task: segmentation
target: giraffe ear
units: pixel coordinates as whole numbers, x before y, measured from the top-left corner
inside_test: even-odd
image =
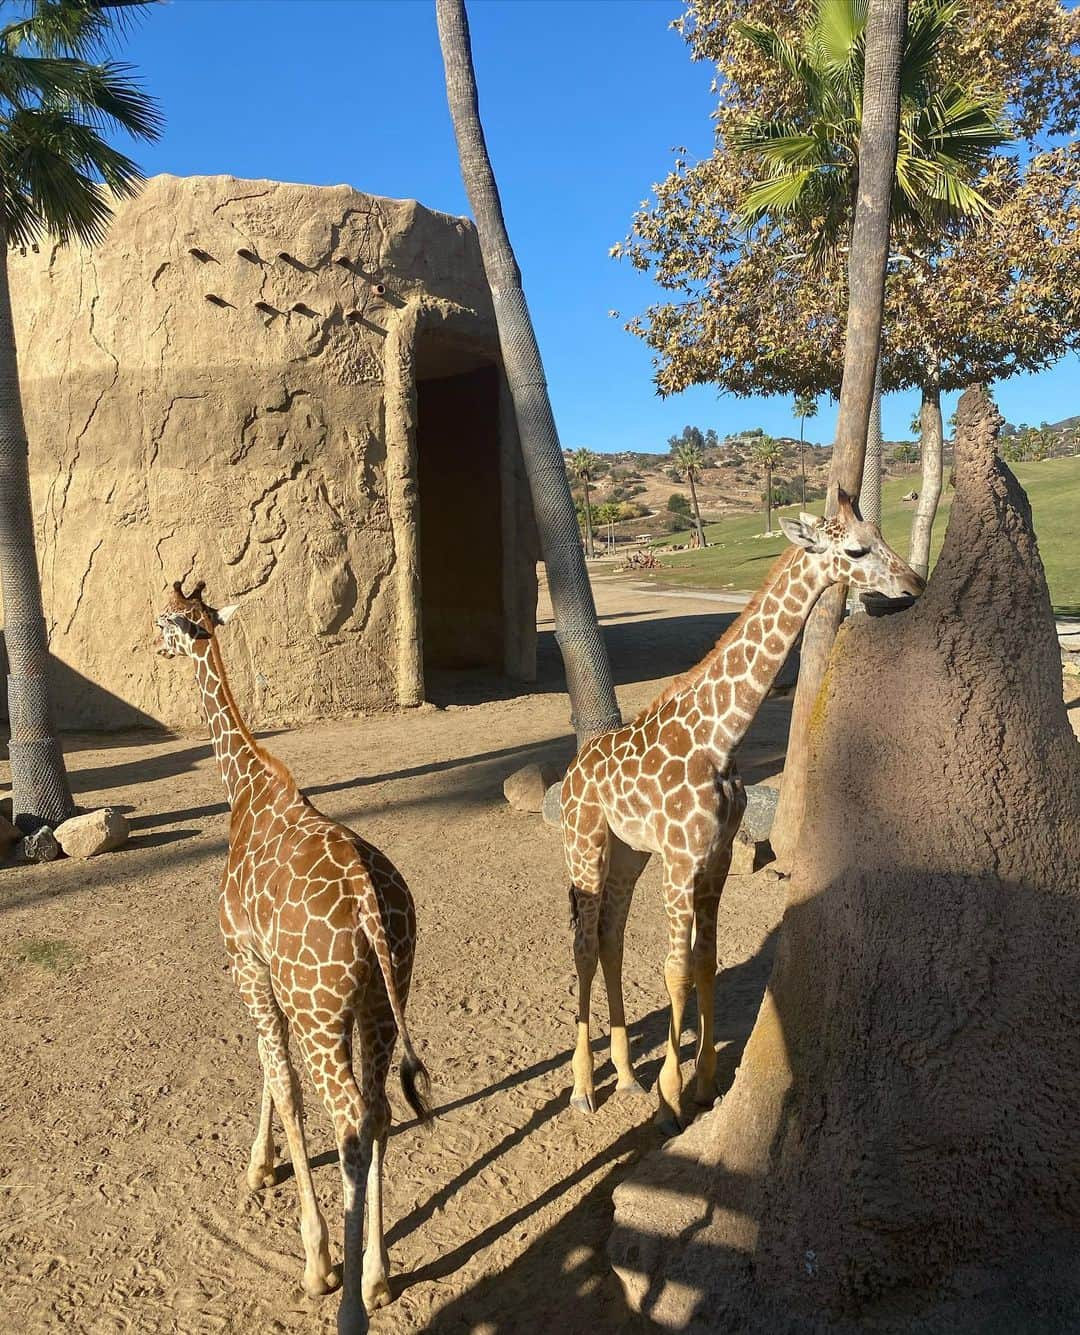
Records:
[[[811,552],[819,553],[825,550],[825,545],[816,519],[811,515],[801,514],[797,520],[781,518],[780,525],[782,532],[793,544]]]
[[[224,625],[228,623],[239,609],[239,604],[231,604],[223,607],[217,610],[215,618],[215,624]]]

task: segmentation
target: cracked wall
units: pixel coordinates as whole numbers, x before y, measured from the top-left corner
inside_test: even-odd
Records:
[[[230,628],[226,652],[236,691],[256,726],[355,713],[415,701],[416,682],[401,680],[402,638],[414,635],[414,620],[402,612],[417,584],[412,512],[394,504],[392,475],[412,468],[407,447],[388,464],[384,347],[406,315],[461,322],[473,337],[496,347],[488,293],[472,225],[408,202],[379,199],[349,188],[163,176],[152,179],[137,200],[120,204],[106,242],[95,250],[74,246],[10,258],[44,600],[53,653],[71,669],[57,705],[62,727],[118,727],[151,718],[178,730],[198,725],[197,704],[186,673],[166,670],[150,651],[153,617],[173,579],[205,578],[211,600],[244,604]],[[535,624],[535,540],[526,532],[514,561],[516,625],[508,626],[508,659],[526,670]]]

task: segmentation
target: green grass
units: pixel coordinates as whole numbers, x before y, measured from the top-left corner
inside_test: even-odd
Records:
[[[1080,456],[1014,465],[1014,471],[1029,497],[1052,602],[1058,615],[1080,615]],[[631,572],[628,577],[716,590],[754,591],[786,544],[784,537],[761,539],[762,514],[732,516],[705,528],[709,549],[666,554],[659,548],[664,568],[653,572]],[[914,504],[902,504],[899,497],[920,484],[917,475],[887,481],[883,488],[883,531],[887,541],[906,558]],[[931,559],[936,561],[945,533],[953,491],[945,486],[934,528]],[[673,533],[664,543],[689,542],[690,533]],[[790,515],[799,507],[786,507],[773,515]],[[807,508],[821,514],[821,501]]]
[[[75,947],[62,939],[42,938],[29,940],[21,944],[16,957],[20,963],[36,965],[55,973],[65,973],[74,967],[79,961],[79,953]]]

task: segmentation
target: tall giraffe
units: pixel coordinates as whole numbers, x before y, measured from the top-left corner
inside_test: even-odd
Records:
[[[398,1031],[405,1047],[399,1075],[407,1102],[423,1121],[431,1116],[426,1101],[427,1073],[412,1047],[404,1016],[415,949],[415,914],[408,887],[388,858],[349,829],[319,813],[301,793],[287,768],[255,742],[232,697],[215,631],[230,620],[237,607],[214,608],[202,601],[202,581],[186,596],[179,581],[157,621],[160,655],[191,657],[231,811],[229,848],[220,891],[220,923],[234,979],[255,1025],[264,1080],[261,1109],[247,1176],[252,1191],[275,1183],[272,1117],[275,1107],[284,1126],[299,1192],[301,1235],[305,1252],[304,1288],[311,1296],[328,1292],[339,1283],[329,1257],[327,1229],[314,1192],[305,1141],[300,1087],[290,1060],[288,1038],[290,1030],[333,1121],[343,1181],[346,1233],[338,1330],[346,1335],[368,1330],[366,1312],[391,1301],[382,1215],[382,1166],[391,1117],[385,1083]],[[354,1022],[360,1034],[361,1087],[357,1086],[352,1063]],[[363,1246],[365,1199],[368,1219],[367,1248]]]
[[[716,1058],[712,1032],[718,907],[746,797],[733,757],[820,594],[831,584],[841,582],[894,597],[919,594],[926,585],[884,541],[877,526],[862,521],[849,497],[840,491],[837,515],[823,520],[807,514],[780,523],[792,543],[738,619],[698,665],[672,683],[633,722],[586,742],[564,778],[560,792],[579,995],[571,1106],[587,1112],[596,1108],[589,1031],[591,987],[599,955],[609,1002],[611,1058],[617,1073],[617,1090],[640,1090],[629,1055],[621,983],[624,929],[634,887],[652,852],[661,855],[669,941],[664,973],[671,1006],[667,1051],[658,1082],[658,1121],[666,1131],[678,1129],[682,1088],[679,1048],[684,1008],[692,985],[697,989],[699,1012],[696,1084],[698,1102],[714,1101]]]

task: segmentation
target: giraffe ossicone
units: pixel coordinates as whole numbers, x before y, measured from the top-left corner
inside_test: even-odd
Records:
[[[711,1105],[716,1095],[713,1026],[717,911],[746,797],[733,757],[818,598],[832,584],[843,583],[892,597],[917,596],[926,584],[885,542],[877,526],[863,521],[850,497],[840,491],[836,513],[824,520],[805,513],[780,523],[791,543],[736,621],[699,664],[673,682],[634,721],[586,742],[566,774],[561,789],[562,828],[568,870],[579,998],[571,1106],[586,1113],[596,1108],[589,1032],[591,987],[599,960],[609,1002],[611,1055],[619,1091],[640,1089],[631,1063],[622,996],[623,935],[634,887],[652,853],[661,856],[670,945],[663,970],[671,1007],[667,1051],[658,1081],[658,1121],[668,1131],[681,1126],[682,1079],[678,1052],[684,1011],[692,986],[699,997],[696,1100]]]
[[[304,1288],[315,1296],[338,1286],[339,1277],[330,1260],[326,1224],[315,1197],[305,1141],[301,1092],[289,1052],[290,1033],[330,1114],[338,1146],[345,1207],[344,1259],[338,1328],[342,1335],[355,1335],[368,1329],[367,1312],[391,1300],[382,1213],[382,1168],[392,1114],[384,1087],[398,1033],[405,1049],[399,1073],[405,1098],[420,1120],[429,1119],[427,1072],[412,1046],[404,1014],[411,979],[416,933],[414,905],[405,881],[384,854],[344,826],[318,812],[301,793],[286,766],[258,745],[240,714],[228,684],[215,631],[233,618],[238,605],[215,609],[203,601],[201,581],[187,595],[178,581],[157,621],[160,654],[191,657],[231,811],[228,853],[220,890],[220,922],[234,978],[255,1025],[264,1080],[261,1109],[246,1179],[253,1191],[276,1182],[272,1121],[275,1108],[284,1127],[300,1197],[300,1230],[305,1253]],[[359,1034],[361,1079],[358,1085],[353,1068],[354,1025]]]

